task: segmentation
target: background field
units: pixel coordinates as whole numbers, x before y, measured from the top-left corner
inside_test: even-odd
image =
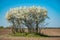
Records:
[[[51,29],[47,28],[48,29],[41,29],[41,33],[46,35],[53,36],[60,36],[60,29],[56,29],[55,27],[55,29]],[[11,34],[12,33],[11,29],[0,29],[0,35]],[[24,30],[27,31],[27,30],[28,29]]]
[[[0,29],[0,40],[60,40],[60,34],[60,29],[42,29],[41,32],[42,33],[46,35],[53,36],[59,36],[59,37],[17,37],[9,36],[7,35],[12,33],[11,29]],[[27,30],[26,29],[26,31],[27,31]]]

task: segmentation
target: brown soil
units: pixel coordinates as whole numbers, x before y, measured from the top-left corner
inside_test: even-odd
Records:
[[[42,28],[41,33],[51,36],[60,36],[60,29],[43,29]]]
[[[10,34],[12,32],[11,29],[0,29],[0,35]]]
[[[9,29],[0,29],[0,40],[60,40],[60,37],[16,37],[8,36],[5,34],[10,34],[11,32],[11,30]],[[60,29],[43,29],[42,28],[41,33],[52,36],[60,36]]]

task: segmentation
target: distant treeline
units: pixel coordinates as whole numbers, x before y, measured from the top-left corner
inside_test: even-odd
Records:
[[[41,27],[41,29],[60,29],[60,27]],[[8,27],[0,26],[0,28],[10,28],[12,27]]]
[[[43,27],[41,28],[48,29],[60,29],[60,27]]]
[[[2,28],[6,28],[10,29],[12,27],[8,27],[0,26],[0,30]]]
[[[0,26],[0,28],[5,28],[2,26]]]

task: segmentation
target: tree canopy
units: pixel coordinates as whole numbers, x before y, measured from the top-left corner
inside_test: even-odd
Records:
[[[36,33],[38,31],[38,27],[39,23],[45,22],[44,21],[47,17],[47,10],[46,9],[39,6],[34,6],[28,7],[22,6],[24,7],[20,7],[12,8],[8,11],[6,15],[6,19],[11,23],[12,23],[15,28],[18,27],[22,28],[21,27],[20,24],[22,24],[26,26],[27,26],[27,27],[29,31],[30,33],[33,27],[34,28],[32,24],[35,23],[36,25],[35,24],[36,28]]]

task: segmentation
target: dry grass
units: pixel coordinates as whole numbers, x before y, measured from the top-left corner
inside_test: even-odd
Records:
[[[54,37],[56,38],[49,37],[51,38],[47,37],[48,38],[42,37],[0,37],[0,40],[60,40],[60,38],[59,38]]]

